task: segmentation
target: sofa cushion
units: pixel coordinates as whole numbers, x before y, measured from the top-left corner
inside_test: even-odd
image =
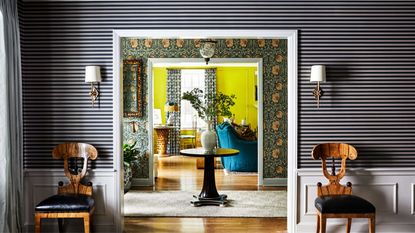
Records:
[[[249,141],[256,141],[257,139],[256,133],[254,131],[253,132],[249,126],[237,125],[239,124],[232,123],[233,128],[234,128],[236,133],[238,137],[238,138]]]
[[[45,212],[89,212],[93,208],[94,204],[94,200],[92,197],[84,195],[74,195],[66,194],[64,195],[55,195],[48,198],[42,201],[37,205],[35,209],[36,211]]]
[[[315,199],[315,207],[322,213],[347,213],[345,214],[354,213],[375,213],[375,207],[371,203],[364,199],[357,196],[351,195],[325,195],[327,196],[322,196]]]

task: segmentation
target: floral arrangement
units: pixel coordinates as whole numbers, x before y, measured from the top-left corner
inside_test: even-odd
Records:
[[[216,94],[210,93],[204,94],[202,90],[198,88],[194,88],[193,90],[183,93],[182,99],[190,102],[192,106],[197,112],[200,118],[208,122],[212,120],[216,116],[232,117],[232,112],[230,111],[230,107],[235,105],[234,101],[236,98],[235,94],[229,95],[224,94],[220,92]]]

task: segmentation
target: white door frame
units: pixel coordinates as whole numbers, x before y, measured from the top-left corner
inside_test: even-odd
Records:
[[[215,38],[219,39],[234,38],[244,38],[248,39],[267,38],[272,38],[287,39],[288,43],[288,142],[288,183],[287,211],[288,225],[288,232],[296,232],[297,214],[297,113],[297,34],[297,30],[113,30],[113,39],[113,107],[113,153],[115,173],[115,183],[116,203],[114,207],[114,213],[117,231],[122,233],[123,227],[123,176],[122,167],[123,163],[122,148],[122,130],[123,108],[122,94],[121,45],[121,37],[132,37],[159,39],[168,38],[199,39]],[[148,105],[152,108],[152,105]]]
[[[204,65],[204,61],[199,58],[149,58],[147,63],[148,88],[149,86],[148,99],[148,109],[149,113],[152,113],[153,109],[154,80],[153,75],[153,69],[154,65],[162,63],[163,64],[169,63],[171,64],[178,63],[177,67],[186,66],[186,63],[200,63],[199,67]],[[259,91],[258,94],[258,108],[257,112],[258,122],[257,121],[258,129],[258,146],[258,185],[263,185],[263,92]],[[257,80],[258,90],[263,90],[263,58],[213,58],[209,61],[210,64],[215,63],[245,63],[256,64],[257,72]],[[152,139],[153,137],[153,127],[152,114],[149,114],[148,118],[149,126],[149,138]],[[153,157],[154,157],[153,145],[149,141],[150,160],[150,164],[154,161]],[[154,185],[153,168],[155,167],[150,165],[149,170],[149,177],[152,182],[152,185]]]

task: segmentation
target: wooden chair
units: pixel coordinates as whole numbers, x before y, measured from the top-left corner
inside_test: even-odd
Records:
[[[83,218],[84,226],[84,233],[90,233],[91,217],[94,211],[94,200],[92,197],[93,189],[91,181],[86,184],[81,180],[85,177],[87,171],[88,159],[95,160],[98,154],[96,148],[91,145],[84,143],[65,143],[57,145],[53,150],[52,153],[54,159],[64,159],[64,173],[71,183],[64,185],[60,180],[58,190],[58,194],[50,197],[44,200],[37,205],[35,209],[35,233],[41,233],[41,222],[42,218],[58,218],[59,228],[59,232],[63,231],[62,219],[67,218]],[[82,160],[82,169],[78,168],[77,161]]]
[[[192,128],[189,130],[186,131],[190,131],[190,135],[189,133],[180,135],[180,147],[181,149],[196,148],[197,130],[197,116],[194,116],[192,119]],[[188,147],[188,143],[189,139],[191,142],[190,147]],[[180,130],[183,131],[183,129]]]
[[[349,233],[351,228],[352,218],[368,218],[370,233],[375,233],[375,208],[371,203],[364,199],[357,196],[352,195],[352,185],[349,181],[346,186],[340,185],[340,180],[344,177],[346,170],[346,160],[348,159],[353,160],[357,158],[357,151],[353,146],[342,143],[328,143],[315,146],[312,151],[312,159],[322,159],[322,167],[324,176],[329,180],[329,184],[323,186],[320,182],[317,185],[317,194],[318,196],[315,201],[315,206],[317,209],[317,233],[326,233],[326,218],[347,218],[346,232]],[[336,175],[335,159],[341,159],[341,168],[338,174]],[[332,159],[331,175],[327,170],[326,159],[331,157]]]

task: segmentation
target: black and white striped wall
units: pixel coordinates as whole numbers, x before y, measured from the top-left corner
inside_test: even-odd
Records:
[[[399,222],[402,228],[414,221],[415,203],[414,184],[415,154],[415,0],[392,1],[376,0],[350,1],[321,0],[259,1],[187,1],[144,1],[22,0],[19,13],[21,29],[23,84],[24,124],[24,167],[29,171],[61,167],[60,163],[52,160],[50,154],[51,148],[59,142],[76,140],[94,143],[100,151],[100,159],[92,165],[96,170],[113,171],[112,138],[112,30],[118,29],[299,29],[299,71],[298,147],[299,189],[299,229],[308,230],[307,226],[314,220],[312,201],[315,180],[321,179],[321,172],[314,170],[319,167],[319,162],[310,160],[310,151],[313,145],[327,141],[343,141],[355,145],[359,152],[359,159],[348,164],[355,169],[350,179],[357,184],[356,188],[370,186],[367,193],[381,193],[372,201],[379,205],[380,221],[384,223]],[[103,81],[100,85],[101,95],[98,108],[92,108],[88,95],[89,86],[84,83],[83,68],[87,65],[100,65],[103,70]],[[317,108],[311,92],[313,85],[309,83],[310,65],[323,64],[328,67],[327,82],[321,85],[324,91],[320,108]]]

